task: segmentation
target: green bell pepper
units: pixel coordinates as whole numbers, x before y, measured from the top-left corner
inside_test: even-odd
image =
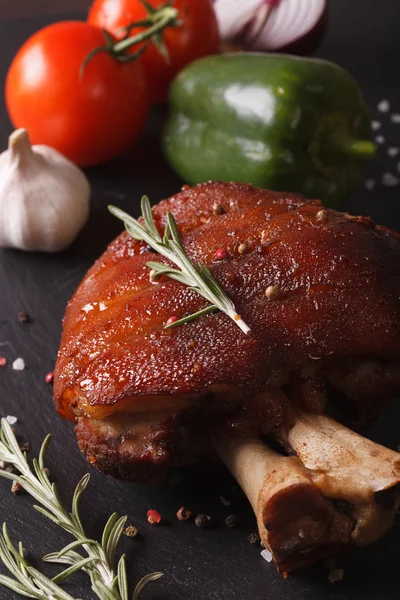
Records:
[[[336,65],[327,61],[276,54],[236,53],[208,57],[192,63],[175,78],[170,91],[170,113],[163,136],[164,152],[171,165],[187,183],[193,184],[209,180],[235,181],[280,191],[301,192],[310,198],[321,198],[326,205],[335,206],[357,185],[363,162],[375,154],[375,146],[370,140],[370,116],[359,86],[348,73]]]

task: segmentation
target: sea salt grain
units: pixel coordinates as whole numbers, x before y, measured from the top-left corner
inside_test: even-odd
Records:
[[[12,368],[15,370],[24,370],[25,368],[25,363],[23,358],[17,358],[12,364]]]
[[[376,181],[373,179],[366,179],[364,185],[365,185],[365,189],[369,191],[373,190],[376,184]]]
[[[380,129],[381,125],[382,124],[378,121],[374,120],[371,123],[371,127],[373,131]]]
[[[6,418],[6,419],[10,425],[13,425],[17,423],[17,417],[8,415]]]
[[[400,152],[400,148],[396,147],[389,147],[387,151],[388,155],[391,157],[395,157]]]
[[[377,108],[380,112],[385,113],[389,111],[390,107],[388,100],[384,99],[378,103]]]
[[[272,562],[272,553],[266,549],[265,549],[261,552],[261,556],[268,562]]]
[[[391,173],[384,173],[382,177],[382,182],[384,186],[391,187],[397,186],[400,182],[399,178],[395,176]]]
[[[392,114],[391,117],[391,121],[396,124],[399,124],[400,122],[400,114]]]
[[[375,140],[377,144],[384,144],[385,140],[384,136],[380,135],[375,137]]]

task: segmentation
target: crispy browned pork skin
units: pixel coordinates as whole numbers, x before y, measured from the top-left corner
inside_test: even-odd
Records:
[[[387,530],[400,503],[400,455],[363,438],[324,414],[326,408],[342,422],[359,423],[375,416],[400,387],[400,236],[364,218],[324,209],[319,201],[309,201],[298,195],[269,192],[238,184],[211,183],[185,189],[154,207],[154,218],[161,233],[169,210],[174,215],[186,250],[193,260],[208,265],[252,331],[246,336],[224,313],[211,314],[169,331],[163,328],[169,316],[182,317],[206,307],[206,301],[176,281],[164,278],[152,284],[146,263],[156,257],[146,245],[122,233],[91,268],[68,305],[55,375],[55,397],[60,414],[75,422],[79,446],[91,463],[106,473],[134,481],[158,480],[168,467],[221,457],[241,484],[255,510],[262,539],[280,570],[289,571],[346,547],[371,542]],[[265,441],[274,437],[282,450],[272,450]],[[224,247],[227,258],[216,260],[215,251]]]

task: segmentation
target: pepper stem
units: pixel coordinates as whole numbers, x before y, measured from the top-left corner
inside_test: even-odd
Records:
[[[127,50],[133,46],[153,38],[158,34],[162,33],[164,29],[170,26],[176,26],[178,22],[179,13],[177,9],[167,5],[155,12],[149,18],[148,22],[152,22],[151,26],[147,29],[133,36],[125,38],[113,45],[112,50],[114,54],[118,55],[122,54]],[[134,26],[138,24],[133,24],[128,28],[128,31]]]
[[[329,134],[328,139],[331,146],[345,154],[356,158],[358,157],[362,159],[372,157],[376,154],[376,146],[372,141],[366,140],[362,140],[355,138],[346,132],[344,131],[334,131]]]

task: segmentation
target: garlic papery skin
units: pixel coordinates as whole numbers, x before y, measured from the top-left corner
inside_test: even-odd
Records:
[[[31,146],[28,133],[25,129],[18,129],[10,135],[8,149],[0,155],[0,246],[32,251],[58,252],[69,246],[87,221],[89,213],[90,185],[82,171],[57,151],[47,146],[41,145]]]

